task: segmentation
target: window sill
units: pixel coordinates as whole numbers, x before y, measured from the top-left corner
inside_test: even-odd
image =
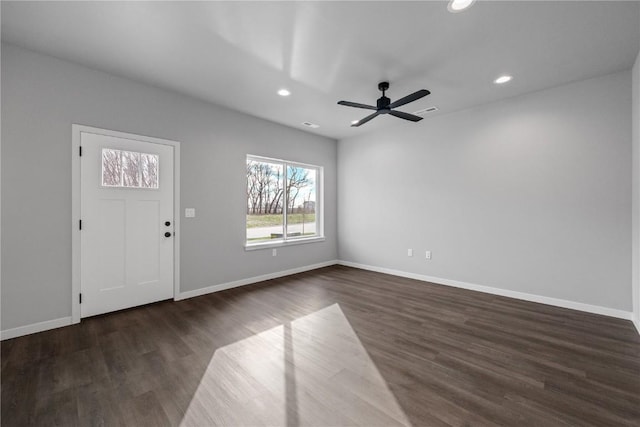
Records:
[[[263,242],[251,244],[245,244],[245,251],[250,251],[263,249],[274,248],[289,246],[305,244],[325,241],[325,237],[321,236],[316,236],[318,237],[314,237],[299,239],[289,240],[285,241],[281,240],[273,242]]]

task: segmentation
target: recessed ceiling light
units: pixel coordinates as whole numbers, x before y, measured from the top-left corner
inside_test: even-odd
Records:
[[[450,12],[455,13],[460,12],[470,7],[475,1],[476,0],[451,0],[448,5],[448,9]]]
[[[292,93],[288,90],[283,88],[284,89],[280,89],[277,93],[278,93],[278,95],[285,97],[290,95]]]
[[[495,85],[496,84],[503,84],[508,82],[512,80],[512,76],[508,75],[503,75],[494,80]]]
[[[309,122],[303,122],[302,124],[305,126],[312,128],[319,128],[320,126],[316,124]]]

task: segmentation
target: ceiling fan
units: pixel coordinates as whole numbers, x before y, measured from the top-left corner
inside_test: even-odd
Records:
[[[430,90],[422,89],[404,97],[399,99],[392,103],[390,99],[385,96],[385,91],[389,89],[389,82],[380,82],[378,85],[378,89],[382,92],[382,96],[377,101],[377,106],[374,106],[346,101],[339,101],[338,104],[341,105],[372,110],[376,112],[362,119],[352,123],[351,127],[357,127],[371,120],[377,116],[383,114],[390,114],[396,117],[415,122],[422,120],[424,118],[411,114],[395,110],[393,109],[414,101],[426,96],[430,94]]]

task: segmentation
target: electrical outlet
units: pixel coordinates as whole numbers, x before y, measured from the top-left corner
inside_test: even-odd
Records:
[[[431,260],[432,256],[432,255],[431,251],[426,251],[426,258],[427,260]]]
[[[413,251],[412,249],[408,249],[407,254],[408,257],[412,257],[413,255]]]
[[[272,249],[272,256],[275,257],[277,256],[277,249]]]
[[[185,208],[185,217],[188,218],[193,218],[196,216],[195,209],[196,208]]]

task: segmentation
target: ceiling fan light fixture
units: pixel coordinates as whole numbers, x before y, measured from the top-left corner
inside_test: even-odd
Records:
[[[283,96],[281,97],[286,97],[290,95],[292,93],[288,90],[283,88],[277,91],[278,95]]]
[[[504,84],[512,80],[513,77],[509,75],[502,75],[494,80],[494,83],[497,84]]]
[[[453,13],[457,13],[465,10],[472,6],[475,1],[476,0],[451,0],[449,3],[447,9],[448,7],[449,12]]]

